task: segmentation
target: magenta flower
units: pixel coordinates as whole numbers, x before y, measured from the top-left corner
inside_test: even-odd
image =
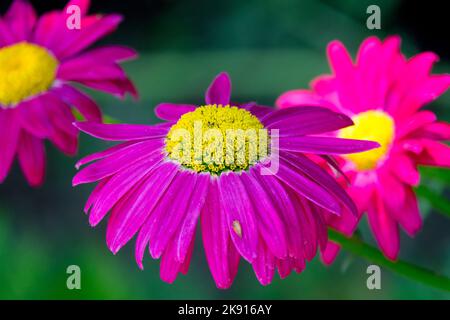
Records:
[[[80,171],[73,179],[73,186],[99,181],[85,207],[91,225],[95,226],[111,211],[108,222],[106,240],[111,252],[115,253],[137,233],[135,256],[137,264],[143,269],[143,257],[147,246],[153,259],[161,258],[161,279],[172,283],[179,272],[187,273],[193,248],[196,225],[200,219],[204,246],[208,263],[218,288],[228,288],[236,275],[240,256],[251,263],[259,281],[263,284],[270,283],[276,268],[282,278],[294,270],[301,273],[306,262],[315,256],[318,245],[326,245],[327,230],[323,220],[324,210],[340,216],[343,209],[355,212],[356,208],[348,196],[332,177],[301,153],[336,154],[363,151],[379,146],[374,142],[318,137],[313,135],[349,126],[353,123],[347,116],[322,108],[295,108],[280,111],[253,104],[244,105],[240,107],[230,106],[231,83],[227,74],[221,73],[206,92],[206,106],[164,104],[157,105],[156,113],[165,123],[157,125],[102,124],[85,122],[75,123],[80,130],[103,140],[127,141],[109,149],[89,156],[78,162],[77,167],[96,161]],[[263,156],[252,160],[249,152],[239,159],[238,151],[245,150],[270,150]],[[267,142],[274,139],[272,129],[279,129],[279,146]],[[268,174],[267,159],[279,166]],[[225,149],[232,146],[225,159],[217,156]],[[184,133],[190,137],[186,140],[180,140]],[[228,140],[230,134],[236,134],[232,141]],[[197,155],[196,143],[202,150]]]
[[[285,93],[278,99],[277,104],[280,108],[302,105],[313,105],[324,106],[347,115],[355,122],[355,126],[337,131],[337,136],[344,138],[368,139],[380,142],[381,148],[363,153],[343,156],[340,160],[343,170],[351,180],[351,185],[348,190],[359,209],[360,213],[367,211],[369,224],[382,251],[389,259],[396,259],[399,252],[399,224],[411,237],[421,229],[422,221],[413,188],[419,184],[418,165],[450,167],[450,148],[440,141],[449,140],[450,134],[449,123],[437,122],[435,114],[421,108],[444,93],[450,85],[450,75],[430,75],[432,65],[439,59],[433,52],[425,52],[406,60],[400,51],[400,37],[391,37],[382,42],[377,37],[371,37],[363,41],[354,64],[343,44],[337,41],[331,42],[328,47],[328,57],[334,74],[320,76],[312,82],[312,90],[296,90]],[[352,234],[359,220],[349,215],[345,215],[339,219],[331,218],[330,223],[338,230],[348,235]],[[326,262],[332,262],[338,251],[338,246],[330,242],[324,256]]]
[[[44,140],[48,139],[65,154],[72,155],[77,151],[78,130],[71,125],[74,120],[72,108],[76,108],[83,117],[90,121],[101,121],[102,115],[98,106],[86,95],[71,85],[74,82],[121,97],[128,92],[137,97],[136,90],[118,63],[136,56],[134,51],[124,47],[110,46],[84,51],[93,43],[116,29],[122,18],[118,15],[86,15],[89,5],[89,0],[70,1],[68,5],[78,5],[81,10],[81,30],[69,30],[66,26],[67,15],[66,10],[49,12],[38,18],[32,6],[26,0],[15,0],[4,17],[0,18],[0,184],[4,181],[16,156],[30,185],[37,186],[43,184],[45,168],[45,153]]]

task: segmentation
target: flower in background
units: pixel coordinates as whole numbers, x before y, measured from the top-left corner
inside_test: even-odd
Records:
[[[231,83],[227,74],[221,73],[206,92],[206,105],[200,106],[164,103],[157,106],[156,115],[167,122],[157,125],[104,124],[81,122],[75,124],[79,129],[99,139],[125,142],[80,160],[77,167],[96,161],[80,171],[73,179],[73,186],[99,181],[84,207],[91,225],[95,226],[111,211],[107,227],[106,242],[114,254],[137,233],[135,256],[137,264],[142,268],[144,253],[147,247],[153,259],[161,258],[161,279],[172,283],[179,272],[187,273],[193,249],[196,225],[200,219],[206,257],[215,282],[220,289],[230,287],[237,272],[240,256],[251,263],[261,284],[269,284],[277,268],[281,277],[285,277],[293,270],[300,272],[315,255],[319,245],[324,246],[327,241],[327,230],[323,220],[323,211],[340,216],[343,207],[356,214],[356,207],[347,194],[327,172],[303,155],[303,152],[323,154],[350,153],[367,150],[379,146],[373,142],[309,136],[350,126],[352,122],[347,116],[322,108],[294,108],[287,110],[277,110],[253,104],[240,106],[230,105]],[[252,160],[249,152],[239,159],[237,151],[242,150],[269,150],[264,157]],[[278,161],[279,167],[273,175],[263,174],[267,159]],[[224,161],[224,157],[215,157],[231,144],[232,161]],[[275,147],[267,135],[278,128],[279,145]],[[226,142],[218,148],[209,149],[209,143],[215,144],[226,136]],[[256,133],[255,139],[245,136],[246,132]],[[180,140],[183,134],[189,135],[188,139]],[[228,141],[230,132],[236,135]]]
[[[137,56],[133,50],[118,46],[108,46],[87,51],[88,47],[98,40],[116,29],[122,18],[118,15],[87,15],[89,0],[70,1],[68,5],[78,5],[82,13],[80,30],[70,30],[66,28],[67,10],[49,12],[38,18],[32,6],[26,0],[15,0],[6,14],[0,20],[0,184],[4,181],[16,155],[24,173],[30,185],[37,186],[43,184],[45,168],[45,153],[44,140],[48,139],[65,154],[72,155],[77,151],[78,130],[73,127],[74,116],[71,108],[76,108],[85,119],[99,122],[102,118],[101,109],[87,96],[71,85],[74,82],[121,97],[128,92],[137,97],[136,90],[118,63]]]
[[[327,107],[332,110],[346,114],[354,120],[355,126],[338,130],[336,135],[342,138],[350,138],[374,140],[380,143],[380,148],[366,152],[342,156],[338,161],[351,182],[348,191],[357,205],[360,213],[367,212],[369,224],[382,251],[390,259],[396,259],[399,252],[399,225],[412,237],[421,229],[422,221],[413,187],[419,184],[420,177],[417,169],[418,165],[450,167],[450,148],[441,141],[450,140],[450,127],[448,123],[438,122],[434,113],[421,109],[425,105],[434,100],[446,91],[450,84],[450,74],[437,75],[431,74],[431,68],[438,58],[433,52],[424,52],[407,60],[400,52],[400,37],[393,36],[382,42],[377,37],[368,37],[361,46],[354,64],[345,47],[338,41],[331,42],[328,47],[328,58],[334,74],[320,76],[313,81],[310,90],[295,90],[284,93],[277,101],[277,107],[282,108],[303,105]],[[332,216],[329,222],[333,227],[347,235],[352,235],[359,220],[346,213],[342,218],[337,219]],[[332,262],[339,249],[338,245],[330,242],[324,254],[325,262]]]

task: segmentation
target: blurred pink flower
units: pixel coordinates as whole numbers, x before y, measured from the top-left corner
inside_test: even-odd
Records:
[[[416,166],[421,165],[450,167],[450,148],[440,141],[449,140],[450,134],[450,124],[442,122],[437,122],[435,114],[421,108],[444,93],[450,85],[450,74],[434,75],[430,74],[432,65],[439,59],[433,52],[424,52],[407,60],[400,52],[400,37],[392,36],[381,42],[377,37],[369,37],[361,44],[355,64],[341,42],[335,40],[328,45],[327,52],[333,75],[321,75],[312,82],[310,90],[295,90],[287,92],[279,97],[276,104],[280,108],[306,105],[327,107],[332,110],[348,115],[355,122],[355,126],[336,131],[336,135],[340,137],[372,140],[380,143],[381,148],[359,154],[342,156],[338,161],[351,183],[348,190],[358,207],[360,213],[367,212],[369,224],[380,248],[387,257],[393,260],[397,258],[399,251],[399,225],[412,237],[421,229],[422,221],[413,187],[418,185],[420,177]],[[336,229],[349,236],[353,233],[359,220],[346,213],[340,218],[330,217],[328,222]],[[323,255],[325,262],[332,263],[339,249],[338,245],[330,242]]]
[[[135,51],[121,46],[107,46],[87,51],[88,47],[101,38],[115,30],[122,19],[120,15],[86,15],[90,1],[86,0],[70,1],[68,5],[78,5],[81,10],[81,30],[69,30],[66,26],[67,15],[66,10],[49,12],[38,18],[32,6],[26,0],[15,0],[6,14],[0,20],[0,184],[4,181],[16,156],[30,185],[37,186],[43,184],[45,168],[45,153],[44,140],[48,139],[65,154],[72,155],[77,152],[78,130],[71,124],[75,119],[71,109],[75,107],[83,117],[90,121],[102,121],[101,111],[94,101],[73,86],[72,82],[76,82],[88,87],[122,97],[128,92],[137,97],[136,90],[120,66],[118,62],[136,57]]]
[[[200,219],[206,257],[216,285],[220,288],[228,288],[236,275],[240,256],[251,263],[259,281],[265,285],[270,283],[277,268],[281,277],[285,277],[293,270],[300,272],[315,255],[319,245],[325,246],[327,242],[327,230],[323,220],[325,210],[340,216],[343,207],[356,214],[356,207],[338,183],[325,170],[301,154],[305,152],[323,154],[348,153],[368,150],[379,145],[373,142],[324,137],[309,136],[349,126],[353,124],[348,117],[324,108],[294,108],[287,110],[277,110],[253,104],[230,106],[231,83],[227,74],[222,73],[213,81],[206,94],[206,106],[164,104],[157,105],[156,115],[167,122],[156,125],[97,124],[86,122],[76,123],[79,129],[99,139],[126,142],[80,160],[77,167],[96,161],[80,171],[73,179],[74,185],[99,181],[84,207],[91,225],[95,226],[111,211],[107,227],[106,242],[114,254],[137,234],[135,257],[138,265],[143,268],[143,257],[147,246],[153,259],[161,258],[161,279],[172,283],[179,272],[187,273],[193,249],[196,225]],[[240,163],[220,161],[208,164],[201,152],[199,163],[189,141],[186,161],[180,161],[173,153],[177,132],[192,132],[198,123],[225,136],[233,128],[238,133],[253,129],[279,129],[279,159],[274,159],[275,153],[267,154],[274,161],[279,161],[279,169],[271,175],[264,175],[261,170],[267,166],[259,160],[251,163],[248,159]],[[258,140],[248,140],[248,148],[264,148],[260,132]]]

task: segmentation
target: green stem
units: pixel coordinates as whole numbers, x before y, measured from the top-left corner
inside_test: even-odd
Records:
[[[424,186],[421,186],[416,189],[416,192],[419,197],[427,199],[435,211],[449,218],[450,218],[450,202],[448,201],[440,195],[429,188],[428,188]]]
[[[407,262],[399,260],[395,262],[389,260],[384,257],[380,251],[369,245],[354,237],[348,238],[341,234],[331,229],[329,231],[329,239],[339,244],[346,250],[369,261],[373,262],[403,276],[429,286],[449,292],[450,292],[450,279],[442,275],[440,275],[434,272]]]

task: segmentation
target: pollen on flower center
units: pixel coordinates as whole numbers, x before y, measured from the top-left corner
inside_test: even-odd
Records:
[[[352,119],[355,125],[340,130],[339,135],[340,138],[367,140],[375,141],[381,144],[379,148],[360,153],[344,155],[346,156],[344,157],[353,162],[357,169],[362,171],[374,169],[380,161],[384,159],[389,150],[395,134],[395,123],[391,116],[382,111],[375,110],[371,110],[357,114]]]
[[[197,108],[193,111],[185,114],[171,128],[166,137],[165,150],[168,158],[177,162],[186,168],[198,172],[209,172],[215,174],[219,174],[225,171],[238,171],[245,170],[268,155],[268,145],[269,139],[267,131],[259,120],[247,110],[232,106],[212,105],[206,105]]]
[[[24,100],[28,98],[42,93],[48,90],[54,82],[58,66],[58,62],[54,56],[44,48],[40,46],[26,42],[21,42],[16,44],[4,47],[0,49],[0,104],[4,107],[12,107]]]

